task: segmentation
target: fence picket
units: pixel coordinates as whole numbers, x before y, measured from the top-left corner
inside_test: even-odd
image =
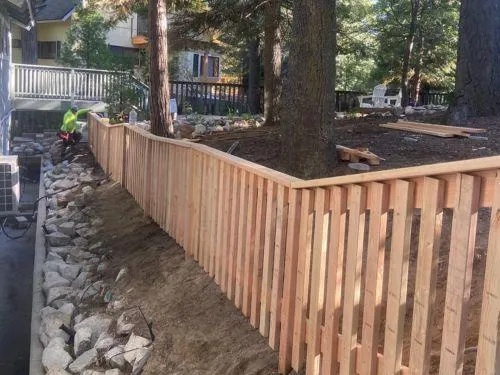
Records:
[[[312,237],[314,214],[314,192],[306,189],[302,190],[301,223],[299,233],[299,250],[297,272],[296,301],[295,306],[292,355],[292,367],[297,370],[302,368],[305,363],[306,324],[309,301],[309,293],[312,244]]]
[[[260,324],[260,311],[262,287],[262,277],[264,246],[265,239],[264,236],[264,231],[266,219],[267,196],[266,192],[267,188],[267,182],[263,177],[259,176],[257,179],[257,203],[256,214],[257,218],[255,233],[256,233],[254,251],[254,257],[252,273],[252,292],[250,316],[250,323],[254,328],[258,328]]]
[[[321,188],[315,189],[315,206],[312,259],[311,282],[309,321],[307,343],[307,358],[306,375],[314,375],[320,373],[321,360],[320,356],[321,352],[321,337],[322,315],[324,310],[326,270],[327,266],[328,233],[329,221],[329,191]]]
[[[340,374],[355,374],[355,366],[356,352],[358,341],[358,323],[361,282],[361,275],[364,235],[365,220],[366,198],[366,188],[359,185],[350,185],[348,193],[349,226],[348,230],[346,264],[345,267],[345,289],[343,313],[342,332],[343,340],[342,355],[340,359]]]
[[[262,274],[262,285],[261,300],[260,321],[259,330],[263,337],[269,337],[270,322],[270,306],[272,282],[275,243],[276,233],[277,199],[277,187],[275,183],[268,181],[267,188],[267,203],[266,212],[265,233],[264,250]]]
[[[387,302],[385,335],[384,346],[385,374],[392,374],[399,373],[402,365],[405,310],[405,303],[407,295],[409,260],[411,236],[411,231],[413,207],[413,183],[402,180],[397,180],[395,186],[395,203],[393,219],[393,236],[391,244],[391,253],[389,269],[389,278]]]
[[[423,185],[425,201],[422,205],[419,244],[415,287],[410,360],[411,373],[424,375],[430,373],[430,363],[431,337],[430,333],[433,315],[436,293],[436,287],[443,215],[444,187],[444,182],[434,178],[424,178]]]
[[[255,231],[257,215],[256,216],[257,204],[257,195],[256,176],[250,172],[249,176],[248,203],[248,210],[245,239],[246,239],[244,260],[243,287],[243,296],[242,311],[246,318],[250,316],[251,301],[252,293],[253,262],[254,258],[256,233]]]
[[[379,183],[371,183],[369,186],[369,192],[371,203],[370,211],[366,268],[362,336],[361,365],[361,373],[368,375],[372,375],[377,374],[377,359],[381,318],[382,291],[384,276],[385,246],[387,230],[388,210],[389,188],[387,185]]]
[[[453,282],[447,283],[440,365],[440,374],[457,373],[462,373],[465,344],[465,336],[467,324],[467,306],[470,299],[472,272],[474,256],[477,220],[479,202],[480,178],[475,176],[460,174],[456,178],[457,190],[453,220],[449,259],[448,280]]]
[[[498,323],[500,318],[500,298],[498,288],[500,284],[500,270],[499,266],[500,262],[500,172],[497,172],[494,188],[494,199],[492,207],[490,228],[485,277],[485,283],[483,293],[483,300],[477,357],[475,375],[492,374],[500,374],[500,348],[499,327]]]
[[[269,344],[274,350],[278,350],[280,336],[281,310],[281,305],[283,293],[283,283],[284,267],[286,248],[286,241],[288,214],[288,208],[289,190],[279,183],[277,193],[277,202],[276,225],[272,283],[271,293],[270,318]]]
[[[338,337],[340,325],[340,318],[342,310],[341,300],[342,296],[342,285],[345,243],[346,222],[347,210],[347,198],[346,189],[339,187],[334,187],[330,189],[330,209],[331,213],[330,232],[330,240],[327,257],[327,276],[325,310],[325,319],[322,343],[322,350],[323,356],[321,368],[322,375],[332,375],[338,373]]]

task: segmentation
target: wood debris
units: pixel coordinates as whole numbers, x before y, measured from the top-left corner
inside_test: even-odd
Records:
[[[366,161],[370,165],[380,165],[380,162],[386,160],[371,152],[366,148],[358,148],[354,149],[339,145],[337,145],[336,148],[338,152],[340,159],[344,161],[349,161],[355,163],[362,161]]]
[[[399,121],[394,123],[381,124],[380,126],[386,128],[405,131],[424,134],[446,138],[450,138],[458,136],[463,137],[469,137],[473,134],[484,133],[488,130],[485,129],[477,128],[460,127],[425,123],[403,121]]]

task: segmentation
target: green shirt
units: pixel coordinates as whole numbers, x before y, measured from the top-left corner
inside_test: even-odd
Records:
[[[77,122],[78,117],[85,114],[89,112],[89,109],[83,109],[79,110],[75,113],[73,113],[70,108],[65,114],[63,119],[63,123],[60,129],[65,132],[72,133],[79,129]]]

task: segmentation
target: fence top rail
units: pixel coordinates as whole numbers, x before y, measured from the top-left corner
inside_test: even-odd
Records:
[[[500,169],[500,156],[494,156],[482,158],[426,165],[395,169],[366,173],[355,175],[350,175],[294,182],[291,187],[296,189],[307,188],[326,187],[331,186],[355,184],[400,179],[411,179],[421,177],[428,177],[444,175],[448,175],[456,173],[468,173],[479,172],[489,170]]]
[[[208,146],[186,141],[171,139],[154,135],[140,128],[126,124],[111,125],[103,123],[100,117],[92,113],[89,115],[99,122],[100,125],[109,128],[124,127],[129,131],[139,134],[144,137],[159,142],[172,144],[184,148],[190,148],[197,151],[214,157],[227,163],[283,185],[287,187],[291,187],[292,183],[302,181],[302,180],[266,167],[226,153]]]
[[[12,67],[25,68],[40,70],[53,70],[66,71],[71,72],[72,70],[76,72],[102,73],[117,75],[127,75],[131,73],[122,71],[116,71],[96,69],[78,68],[66,67],[56,66],[34,65],[26,64],[22,64],[14,63]]]
[[[185,85],[191,85],[218,86],[233,87],[242,88],[246,88],[247,86],[243,84],[222,83],[216,82],[205,82],[185,81],[172,80],[168,81],[172,84]]]

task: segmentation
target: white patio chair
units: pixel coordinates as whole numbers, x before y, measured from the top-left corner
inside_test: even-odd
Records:
[[[383,108],[385,105],[385,95],[387,88],[385,84],[376,85],[371,96],[358,96],[359,103],[361,108]]]

